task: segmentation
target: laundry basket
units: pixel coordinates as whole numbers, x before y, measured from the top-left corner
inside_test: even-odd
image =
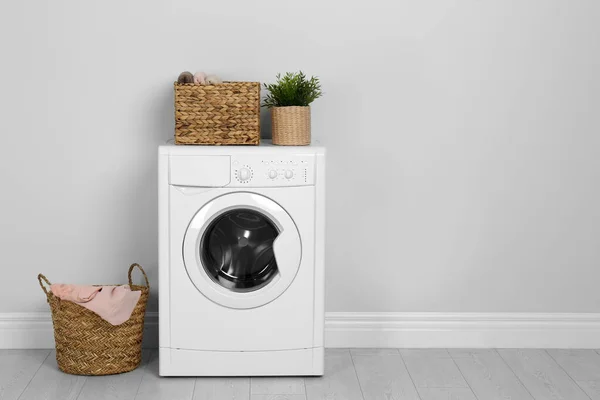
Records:
[[[227,82],[212,85],[182,84],[174,82],[175,100],[175,143],[190,145],[258,145],[260,141],[260,82]]]
[[[56,359],[59,367],[63,372],[79,375],[108,375],[126,372],[134,369],[141,363],[141,349],[143,334],[146,305],[149,293],[149,281],[142,267],[137,264],[131,264],[128,273],[128,281],[132,291],[141,290],[141,296],[129,320],[118,326],[112,325],[93,312],[82,306],[73,302],[62,300],[54,295],[44,284],[50,285],[48,279],[42,274],[38,274],[38,280],[46,296],[52,312],[56,350]],[[131,275],[135,267],[139,268],[145,279],[146,286],[133,285]]]

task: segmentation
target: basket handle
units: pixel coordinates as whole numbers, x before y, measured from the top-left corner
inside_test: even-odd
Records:
[[[49,286],[51,285],[50,281],[42,274],[41,273],[38,275],[38,279],[40,286],[46,295],[47,297],[49,294],[49,293],[44,284],[42,281],[43,281]]]
[[[145,272],[141,266],[139,264],[135,263],[131,265],[128,272],[128,279],[130,287],[132,284],[133,286],[132,277],[132,272],[135,267],[138,267],[139,271],[140,270],[144,277],[146,282],[146,287],[150,287],[148,278]]]

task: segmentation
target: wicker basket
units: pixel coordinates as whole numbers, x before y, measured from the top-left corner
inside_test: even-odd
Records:
[[[145,311],[149,292],[149,284],[147,276],[139,264],[131,264],[128,273],[128,281],[132,290],[138,290],[142,292],[139,300],[129,320],[118,326],[114,326],[86,308],[73,302],[61,300],[45,287],[43,281],[50,286],[48,279],[42,274],[38,274],[38,280],[46,296],[51,308],[56,349],[56,359],[60,370],[69,374],[84,375],[105,375],[121,373],[133,370],[140,364]],[[146,286],[133,285],[131,275],[134,267],[138,267],[145,278]]]
[[[212,85],[186,84],[180,84],[176,82],[174,86],[175,94],[175,144],[225,145],[258,145],[260,140],[260,82],[228,82]]]
[[[287,107],[275,107],[271,108],[272,127],[272,142],[276,145],[293,145],[291,146],[308,145],[311,143],[311,120],[310,107],[293,106]]]

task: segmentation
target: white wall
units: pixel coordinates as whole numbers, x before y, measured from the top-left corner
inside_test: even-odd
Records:
[[[42,311],[48,309],[34,276],[42,271],[53,281],[90,282],[122,282],[129,262],[143,263],[156,285],[156,146],[173,135],[172,82],[182,69],[214,71],[229,80],[271,81],[276,73],[300,69],[320,76],[326,95],[313,108],[313,134],[328,146],[328,209],[327,298],[329,311],[600,312],[600,156],[600,49],[598,45],[600,4],[597,0],[413,1],[196,1],[56,1],[0,2],[0,131],[3,139],[0,160],[0,249],[3,288],[0,292],[0,312]]]

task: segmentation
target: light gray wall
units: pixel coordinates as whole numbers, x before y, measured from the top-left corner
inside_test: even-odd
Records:
[[[327,310],[332,311],[501,311],[600,312],[600,155],[600,27],[600,4],[597,0],[411,1],[196,1],[63,1],[0,2],[0,130],[2,137],[0,164],[0,254],[2,265],[0,312],[47,310],[44,297],[34,277],[42,271],[54,282],[122,282],[129,262],[137,261],[146,266],[156,285],[156,146],[172,135],[172,81],[182,69],[214,71],[229,80],[271,81],[276,73],[300,69],[321,77],[326,95],[313,108],[313,134],[328,146]]]

